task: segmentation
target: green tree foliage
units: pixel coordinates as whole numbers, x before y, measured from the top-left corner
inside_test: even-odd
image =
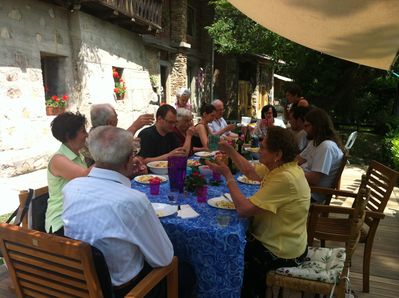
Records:
[[[374,127],[379,134],[389,133],[389,139],[399,139],[399,131],[394,129],[399,125],[399,78],[385,71],[360,65],[347,61],[335,58],[296,44],[264,28],[241,13],[225,0],[209,1],[215,6],[215,19],[213,24],[206,28],[214,41],[216,51],[222,54],[265,54],[271,57],[274,62],[275,72],[291,78],[300,85],[303,90],[303,95],[311,103],[327,110],[337,124],[340,123],[360,126],[365,125]],[[399,62],[392,69],[399,73]],[[285,64],[277,63],[278,59],[283,60]]]
[[[396,115],[398,96],[396,91],[398,80],[385,71],[375,69],[332,57],[294,43],[264,28],[244,15],[225,0],[215,0],[210,2],[215,6],[215,22],[207,28],[209,33],[213,39],[217,51],[222,54],[265,54],[271,57],[275,64],[276,72],[290,77],[301,86],[304,91],[304,95],[311,103],[327,110],[336,122],[361,125],[370,125],[377,126],[379,131],[384,131],[388,129],[387,123],[392,123],[392,118]],[[285,61],[285,64],[276,63],[279,59]],[[399,70],[398,65],[394,68]]]

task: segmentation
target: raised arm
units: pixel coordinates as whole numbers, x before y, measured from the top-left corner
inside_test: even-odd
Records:
[[[219,149],[225,152],[232,160],[240,171],[241,172],[251,180],[259,181],[263,180],[257,174],[254,168],[251,163],[247,160],[240,154],[230,145],[225,142],[226,141],[223,141],[219,142]]]
[[[140,129],[144,126],[147,125],[152,125],[154,121],[154,118],[153,114],[142,114],[137,118],[127,130],[131,132],[133,135]]]

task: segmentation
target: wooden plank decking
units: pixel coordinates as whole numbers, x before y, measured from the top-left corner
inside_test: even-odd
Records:
[[[358,247],[352,261],[351,278],[352,288],[355,292],[355,296],[363,298],[388,297],[394,298],[399,297],[399,223],[399,190],[395,188],[385,211],[386,217],[380,223],[374,243],[371,264],[370,293],[364,293],[361,291],[362,287],[362,266],[363,246],[361,243]],[[354,191],[358,188],[363,170],[358,167],[348,165],[344,171],[341,183],[341,188]],[[9,289],[10,281],[3,264],[0,268],[0,298],[14,298],[17,296]],[[350,202],[334,200],[332,204],[343,205],[349,205]]]

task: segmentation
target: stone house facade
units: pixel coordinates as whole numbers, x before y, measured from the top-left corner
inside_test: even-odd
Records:
[[[210,60],[211,48],[203,26],[209,1],[171,0],[153,0],[157,4],[162,3],[162,26],[142,24],[138,31],[134,17],[128,25],[125,19],[120,18],[124,11],[119,9],[120,0],[81,1],[2,0],[0,4],[0,98],[2,106],[0,114],[0,158],[1,168],[0,177],[12,176],[47,166],[48,159],[60,144],[51,136],[50,125],[55,116],[46,116],[45,105],[45,98],[52,95],[68,95],[69,99],[67,107],[68,111],[78,111],[88,116],[91,104],[108,102],[114,106],[119,116],[119,127],[128,127],[139,114],[146,112],[153,113],[158,107],[150,103],[153,98],[152,84],[163,88],[162,102],[174,103],[176,90],[183,86],[192,88],[194,101],[205,100],[202,84],[200,92],[196,91],[197,84],[195,79],[199,70],[204,68],[211,75]],[[118,100],[114,93],[114,79],[112,74],[116,68],[126,83],[126,94],[122,100]],[[116,3],[108,15],[104,15],[105,3]],[[125,0],[128,5],[141,1]],[[195,18],[195,35],[191,25]]]

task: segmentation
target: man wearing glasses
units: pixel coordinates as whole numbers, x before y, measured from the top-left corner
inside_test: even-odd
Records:
[[[167,160],[168,156],[187,156],[187,153],[185,149],[179,146],[179,140],[174,132],[174,128],[177,122],[176,109],[170,105],[166,104],[158,108],[156,115],[156,121],[154,125],[144,129],[140,132],[138,136],[141,142],[141,148],[139,155],[144,158],[146,164],[153,161]]]

